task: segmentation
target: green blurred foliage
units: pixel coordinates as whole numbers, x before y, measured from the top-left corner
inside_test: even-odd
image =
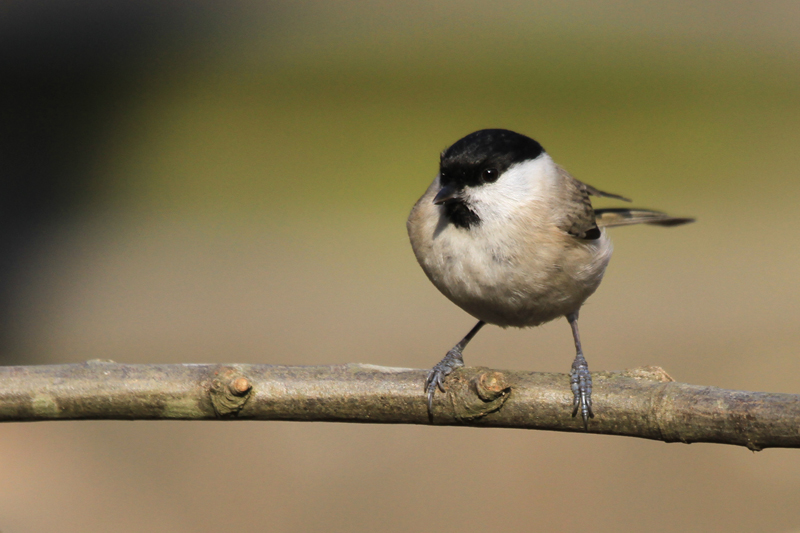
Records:
[[[797,41],[783,49],[752,45],[733,23],[726,34],[724,10],[706,12],[709,21],[717,15],[716,34],[701,39],[640,26],[618,27],[608,24],[609,12],[597,11],[602,18],[572,17],[573,10],[502,4],[496,9],[479,3],[381,4],[315,4],[313,10],[292,4],[251,13],[245,28],[267,28],[263,36],[246,30],[199,64],[161,66],[119,105],[97,163],[103,188],[120,203],[248,218],[253,214],[306,217],[406,209],[436,173],[438,152],[468,132],[485,127],[506,127],[536,137],[562,164],[585,181],[653,202],[678,206],[689,196],[712,200],[731,187],[771,193],[797,185],[800,100]]]

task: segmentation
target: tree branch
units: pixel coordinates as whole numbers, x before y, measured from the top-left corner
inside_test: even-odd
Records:
[[[424,390],[426,371],[355,364],[332,366],[206,365],[125,365],[96,360],[80,364],[0,367],[0,422],[91,419],[276,420],[460,425],[584,432],[581,420],[572,416],[569,376],[561,374],[490,370],[485,368],[462,368],[447,377],[447,394],[437,393],[431,418],[427,411]],[[595,418],[589,422],[589,433],[621,435],[671,442],[713,442],[746,446],[753,451],[771,447],[800,447],[800,395],[736,391],[678,383],[656,366],[618,372],[593,372]]]

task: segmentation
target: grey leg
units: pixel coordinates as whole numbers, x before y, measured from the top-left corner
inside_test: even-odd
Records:
[[[470,341],[486,323],[480,320],[465,337],[449,351],[443,359],[437,364],[433,368],[429,373],[426,380],[425,387],[427,392],[428,406],[429,413],[431,413],[433,401],[437,386],[442,392],[446,392],[443,385],[445,377],[451,373],[454,369],[464,366],[462,351]]]
[[[592,381],[588,366],[583,354],[580,339],[578,327],[578,311],[570,314],[566,317],[571,327],[576,349],[576,356],[572,365],[570,374],[571,388],[574,396],[572,417],[575,417],[580,409],[585,429],[588,429],[588,419],[594,417],[592,410]]]

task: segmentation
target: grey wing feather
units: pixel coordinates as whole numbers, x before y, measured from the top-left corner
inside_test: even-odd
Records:
[[[563,192],[564,196],[563,201],[564,208],[562,221],[560,225],[561,229],[574,236],[581,239],[597,239],[600,235],[600,231],[597,225],[595,212],[591,204],[590,195],[598,195],[599,191],[575,179],[564,169],[559,166],[557,168],[564,185]]]
[[[646,224],[664,226],[674,226],[694,222],[693,218],[674,217],[661,212],[643,209],[614,208],[594,210],[592,206],[590,196],[613,198],[630,202],[631,200],[622,196],[599,190],[574,178],[565,170],[559,166],[558,171],[565,185],[565,206],[564,217],[561,227],[570,234],[580,239],[597,239],[600,235],[600,228],[638,224]]]
[[[559,175],[569,184],[573,184],[573,186],[578,188],[588,194],[594,196],[612,198],[628,202],[632,202],[630,199],[620,195],[603,191],[580,181],[575,178],[567,171],[562,167],[556,164]]]
[[[626,197],[619,195],[602,191],[591,186],[587,184],[582,183],[583,186],[588,193],[594,196],[602,197],[606,197],[620,200],[628,202],[631,202],[632,200]]]
[[[647,224],[663,226],[674,226],[694,222],[693,218],[674,217],[661,212],[651,210],[639,209],[611,208],[609,209],[599,209],[595,210],[596,224],[601,227],[607,227],[622,226],[636,224]]]

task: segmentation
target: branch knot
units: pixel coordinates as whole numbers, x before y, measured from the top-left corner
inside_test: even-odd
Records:
[[[474,420],[501,409],[510,395],[511,389],[503,373],[486,369],[478,369],[479,373],[468,380],[459,380],[459,386],[450,388],[451,397],[455,418],[464,421]]]
[[[233,417],[237,416],[249,399],[252,394],[252,385],[248,379],[233,369],[229,369],[219,375],[219,371],[214,373],[220,376],[216,378],[211,382],[210,393],[210,398],[215,412],[218,417],[223,418]]]

